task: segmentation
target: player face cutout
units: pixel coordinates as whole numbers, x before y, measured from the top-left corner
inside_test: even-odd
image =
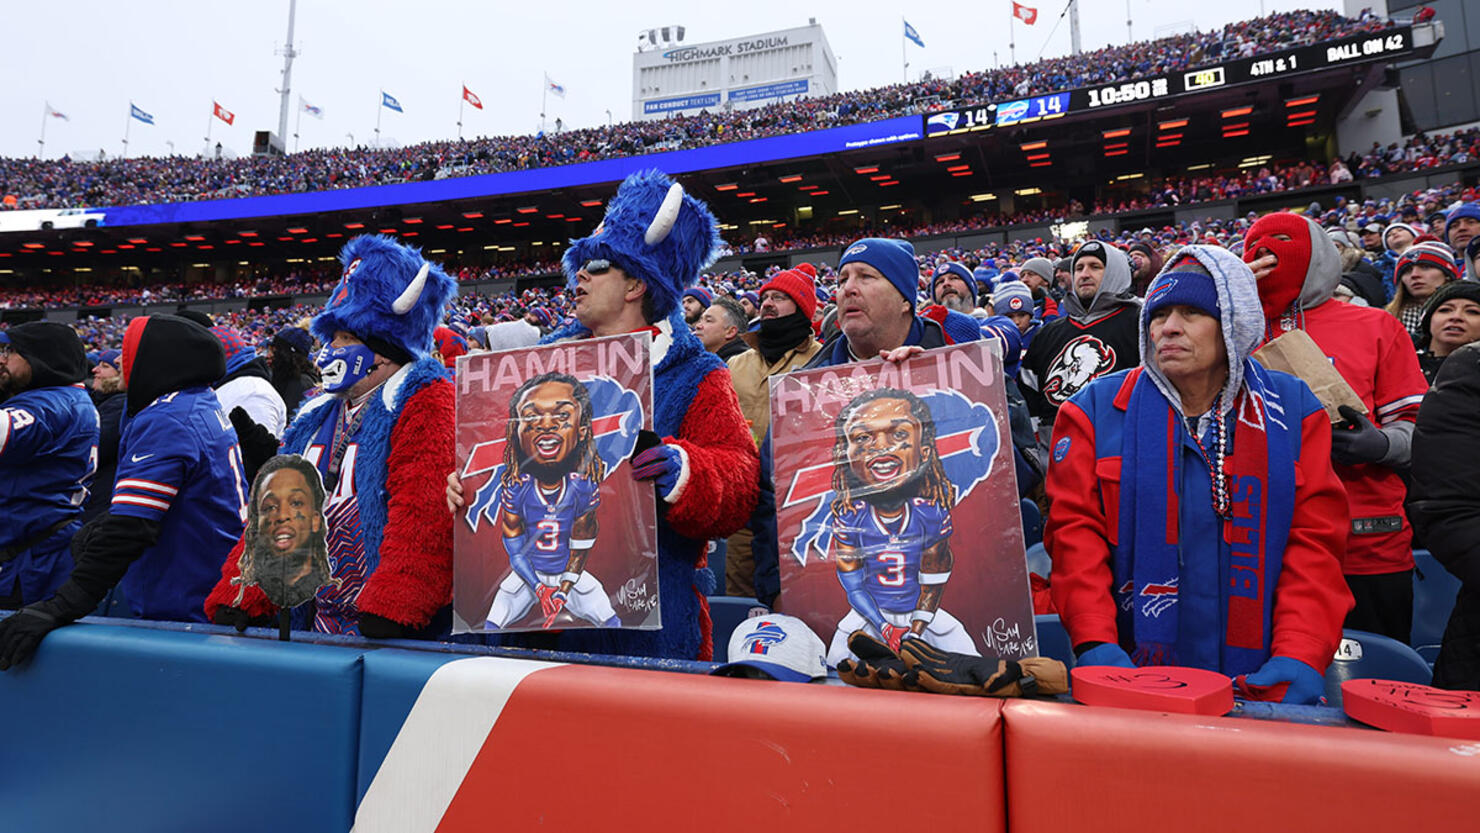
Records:
[[[580,407],[570,383],[551,381],[532,387],[522,398],[518,406],[520,450],[524,460],[534,462],[540,469],[568,471],[571,467],[567,462],[581,441],[586,439]]]
[[[322,518],[314,505],[314,496],[302,473],[292,468],[282,468],[271,473],[261,482],[258,509],[261,534],[266,536],[269,549],[274,555],[283,556],[300,550],[308,544],[311,535],[322,530]]]
[[[880,398],[866,404],[855,412],[844,425],[848,464],[855,480],[862,485],[860,496],[887,494],[895,492],[909,483],[919,469],[922,459],[920,448],[922,428],[911,412],[909,401],[897,398]]]

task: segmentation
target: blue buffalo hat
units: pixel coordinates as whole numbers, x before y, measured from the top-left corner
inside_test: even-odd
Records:
[[[973,275],[964,265],[954,262],[947,262],[937,267],[932,278],[930,289],[930,294],[933,301],[936,286],[942,277],[948,274],[955,275],[966,285],[970,292],[973,306],[977,305],[978,293],[977,281]]]
[[[882,238],[864,238],[848,246],[838,264],[838,269],[851,262],[863,262],[874,268],[890,282],[903,298],[909,302],[912,312],[916,306],[920,274],[913,247],[908,241]]]
[[[1158,309],[1173,305],[1184,305],[1198,309],[1217,320],[1222,320],[1217,289],[1212,277],[1205,272],[1182,268],[1177,271],[1166,272],[1158,276],[1148,289],[1144,304],[1143,319],[1149,321]]]

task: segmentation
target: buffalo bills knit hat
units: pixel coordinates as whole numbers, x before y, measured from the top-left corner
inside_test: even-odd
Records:
[[[710,291],[702,287],[694,286],[686,289],[681,297],[683,298],[692,297],[707,309],[713,302],[713,296]]]
[[[783,293],[794,301],[798,309],[809,322],[814,317],[819,298],[812,277],[806,272],[798,268],[779,272],[763,285],[759,291],[762,295],[768,291],[773,290]]]
[[[1171,271],[1164,272],[1155,279],[1148,289],[1143,312],[1144,320],[1149,321],[1157,310],[1168,306],[1181,305],[1198,309],[1216,319],[1222,320],[1217,289],[1213,278],[1193,260],[1175,265]]]
[[[121,350],[115,349],[109,349],[100,352],[98,355],[97,364],[106,364],[121,372]]]
[[[1444,236],[1447,242],[1449,236],[1450,228],[1455,221],[1463,217],[1480,220],[1480,203],[1474,202],[1465,202],[1447,212],[1444,231]]]
[[[848,246],[838,264],[839,271],[847,264],[855,261],[864,263],[874,268],[889,281],[910,305],[912,312],[916,307],[920,274],[913,247],[908,241],[882,238],[864,238]]]
[[[937,267],[932,278],[930,289],[930,294],[933,300],[935,293],[936,285],[945,275],[950,274],[954,275],[964,283],[970,292],[973,306],[977,305],[978,293],[977,281],[964,265],[954,262],[947,262]]]
[[[1025,312],[1034,313],[1034,305],[1031,292],[1022,281],[1008,281],[999,284],[992,296],[993,310],[996,315],[1008,315],[1014,313]]]
[[[728,642],[728,663],[715,669],[712,674],[724,676],[749,676],[752,669],[776,680],[803,683],[826,677],[825,648],[820,638],[799,618],[779,614],[768,614],[749,618],[735,628]]]

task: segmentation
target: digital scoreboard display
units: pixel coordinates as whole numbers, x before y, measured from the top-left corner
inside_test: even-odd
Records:
[[[1412,26],[1402,26],[1375,33],[1366,33],[1274,53],[1230,60],[1219,64],[1140,79],[986,105],[978,105],[926,116],[925,135],[930,137],[1023,124],[1129,104],[1203,92],[1226,86],[1261,81],[1292,73],[1313,71],[1367,61],[1396,59],[1413,50]]]

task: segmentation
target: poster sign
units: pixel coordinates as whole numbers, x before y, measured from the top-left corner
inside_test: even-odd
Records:
[[[632,480],[629,461],[641,430],[651,429],[652,385],[648,332],[458,357],[456,372],[456,459],[467,501],[454,523],[454,632],[504,632],[583,628],[658,629],[661,625],[657,567],[656,494],[651,484]]]
[[[779,609],[803,619],[829,642],[828,665],[849,657],[847,636],[859,628],[897,647],[904,638],[921,638],[943,650],[1013,659],[1038,655],[1000,358],[983,341],[928,351],[903,363],[865,362],[771,377],[772,434],[782,582]]]
[[[261,466],[252,484],[239,578],[233,579],[244,590],[247,585],[259,586],[271,602],[280,608],[293,608],[311,599],[322,586],[339,583],[332,579],[326,544],[325,491],[318,469],[312,462],[297,454],[273,456]],[[233,604],[242,604],[242,592]]]

